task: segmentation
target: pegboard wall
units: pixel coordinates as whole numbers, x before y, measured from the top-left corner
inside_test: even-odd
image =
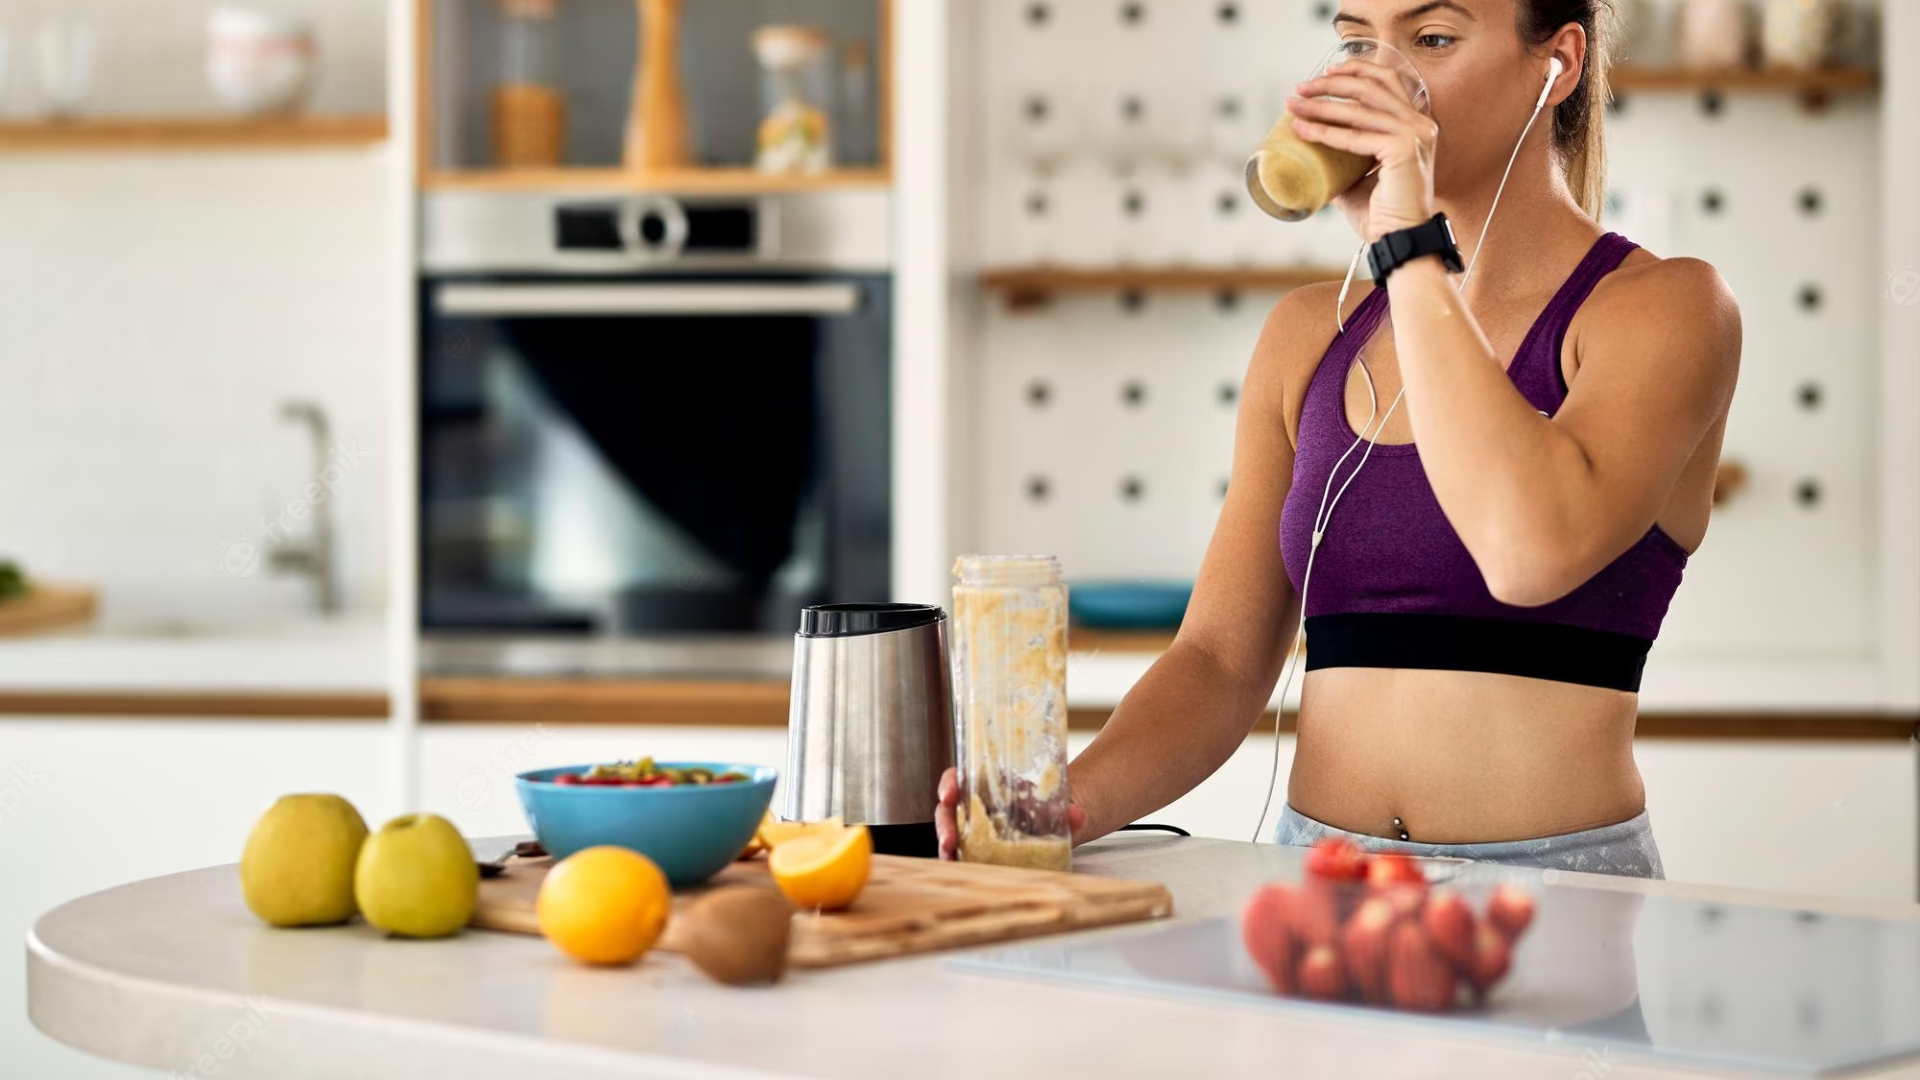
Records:
[[[1878,307],[1888,302],[1879,266],[1880,107],[1874,94],[1842,96],[1815,112],[1787,94],[1645,93],[1621,95],[1611,115],[1610,199],[1603,223],[1662,256],[1694,256],[1715,264],[1740,302],[1746,331],[1741,377],[1722,459],[1746,466],[1749,485],[1720,510],[1675,602],[1660,649],[1663,658],[1832,660],[1871,657],[1875,612]],[[1281,110],[1284,93],[1332,48],[1331,0],[983,0],[969,82],[977,260],[983,266],[1241,265],[1347,267],[1359,240],[1337,212],[1286,225],[1261,216],[1243,194],[1242,163]],[[1063,297],[1037,310],[1012,312],[983,296],[970,359],[973,536],[981,549],[1058,552],[1073,578],[1191,578],[1198,569],[1228,481],[1238,385],[1274,295],[1152,293]]]

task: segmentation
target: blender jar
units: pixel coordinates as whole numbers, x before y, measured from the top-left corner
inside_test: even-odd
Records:
[[[957,813],[960,858],[964,861],[1064,871],[1071,869],[1071,832],[1068,818],[1066,665],[1067,651],[1067,592],[1054,556],[973,556],[957,560],[951,628],[951,661],[961,798]]]

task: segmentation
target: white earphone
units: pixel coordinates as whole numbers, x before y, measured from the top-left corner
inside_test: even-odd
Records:
[[[1314,558],[1330,524],[1332,512],[1361,471],[1377,444],[1376,440],[1404,397],[1404,384],[1375,429],[1374,419],[1378,412],[1373,380],[1363,358],[1357,352],[1354,360],[1361,368],[1369,392],[1370,414],[1356,438],[1331,469],[1310,533],[1310,545],[1302,578],[1299,620],[1279,686],[1277,708],[1283,709],[1297,663],[1304,626]],[[1550,58],[1545,83],[1519,139],[1515,144],[1466,269],[1456,289],[1463,292],[1484,247],[1485,238],[1519,150],[1565,67],[1557,56]],[[1258,842],[1270,810],[1278,774],[1280,738],[1276,730],[1273,760],[1266,800],[1252,840]],[[1336,324],[1342,336],[1345,331],[1342,310],[1360,259],[1370,244],[1363,242],[1352,261],[1336,301]],[[1364,441],[1367,445],[1358,463],[1336,492],[1333,486],[1342,465]],[[1339,405],[1344,414],[1345,400],[1343,377]]]
[[[1543,107],[1555,83],[1564,70],[1563,62],[1557,57],[1550,58],[1546,81],[1535,107],[1536,112]]]

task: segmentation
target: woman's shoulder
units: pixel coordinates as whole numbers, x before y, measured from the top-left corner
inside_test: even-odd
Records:
[[[1741,338],[1741,315],[1731,289],[1711,262],[1691,257],[1662,257],[1643,248],[1635,248],[1612,271],[1601,278],[1569,327],[1575,369],[1586,366],[1596,352],[1588,344],[1609,343],[1608,353],[1624,350],[1633,355],[1662,355],[1703,365],[1702,372],[1737,369]]]
[[[1598,281],[1588,306],[1611,317],[1633,318],[1662,313],[1712,316],[1725,312],[1737,313],[1737,304],[1725,280],[1711,263],[1699,258],[1676,256],[1663,257],[1643,247],[1636,247],[1628,252],[1617,267]]]

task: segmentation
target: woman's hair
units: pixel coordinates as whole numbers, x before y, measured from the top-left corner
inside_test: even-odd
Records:
[[[1573,93],[1553,108],[1553,144],[1563,164],[1569,190],[1583,210],[1596,221],[1600,218],[1606,196],[1606,153],[1603,112],[1609,93],[1609,72],[1617,29],[1614,0],[1519,0],[1519,36],[1529,47],[1540,47],[1567,23],[1578,23],[1585,32],[1588,45],[1583,74]]]

